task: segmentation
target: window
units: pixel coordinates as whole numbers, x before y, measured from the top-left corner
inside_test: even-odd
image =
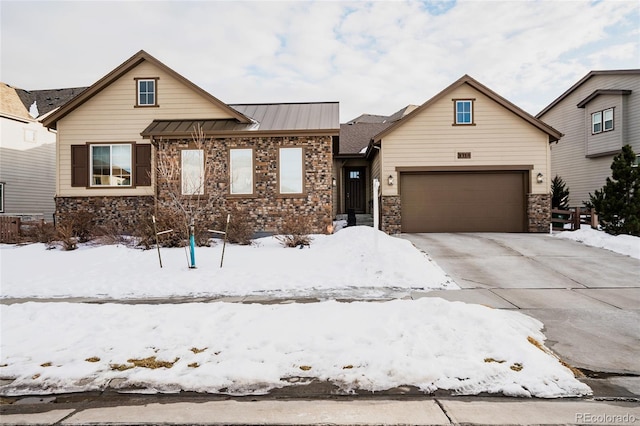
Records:
[[[204,194],[205,179],[204,168],[204,151],[199,149],[186,149],[181,151],[181,188],[183,195],[200,195]]]
[[[254,177],[253,170],[253,149],[249,148],[244,149],[230,149],[230,194],[253,194],[253,181]]]
[[[608,131],[613,130],[613,125],[614,121],[613,116],[613,109],[608,109],[603,111],[604,131]]]
[[[592,120],[592,134],[610,131],[614,129],[614,108],[610,108],[605,110],[595,112],[591,114]]]
[[[2,182],[0,182],[0,213],[4,213],[4,197],[5,193],[4,188],[4,183]]]
[[[303,193],[303,148],[280,148],[279,153],[279,194],[299,194]]]
[[[454,125],[473,125],[473,100],[455,100],[455,110],[454,114],[455,118]]]
[[[349,174],[349,178],[352,179],[359,179],[360,177],[360,171],[350,171]]]
[[[597,112],[592,114],[592,133],[600,133],[602,130],[602,112]]]
[[[137,79],[137,106],[157,106],[156,86],[157,79]]]
[[[132,168],[132,148],[130,144],[116,144],[112,145],[90,145],[90,155],[91,187],[110,186],[131,186]]]

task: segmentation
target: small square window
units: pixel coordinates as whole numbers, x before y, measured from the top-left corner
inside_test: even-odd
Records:
[[[456,125],[469,125],[473,124],[473,100],[455,100],[455,113],[454,113]]]
[[[137,79],[137,106],[155,106],[157,101],[156,90],[156,79]]]

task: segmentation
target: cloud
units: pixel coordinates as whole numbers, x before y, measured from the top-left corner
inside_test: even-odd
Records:
[[[268,102],[340,100],[342,122],[365,112],[387,115],[410,103],[421,104],[464,74],[469,74],[534,115],[591,69],[640,68],[640,60],[637,22],[640,8],[636,1],[530,1],[526,2],[484,1],[269,2],[222,2],[212,1],[184,2],[17,2],[4,0],[1,5],[2,54],[1,81],[28,89],[82,86],[92,84],[141,48],[225,102]]]

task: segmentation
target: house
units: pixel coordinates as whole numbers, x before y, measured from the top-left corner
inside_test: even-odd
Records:
[[[469,76],[465,75],[424,103],[374,135],[370,140],[365,156],[370,165],[371,177],[380,181],[380,222],[382,230],[392,234],[402,232],[548,232],[550,223],[550,144],[559,140],[562,134],[552,127],[537,119]]]
[[[607,177],[611,176],[611,166],[614,156],[621,151],[623,145],[629,144],[636,154],[640,154],[640,69],[624,70],[591,71],[535,116],[565,134],[558,144],[551,144],[551,177],[558,175],[562,178],[569,190],[569,206],[580,207],[590,199],[589,194],[603,187]]]
[[[57,130],[56,181],[56,212],[62,216],[82,209],[95,215],[97,224],[114,226],[121,231],[132,231],[161,207],[168,205],[174,195],[169,186],[177,181],[180,197],[197,198],[203,201],[198,213],[204,222],[213,223],[233,210],[243,214],[256,232],[276,232],[289,217],[303,217],[309,220],[315,232],[325,232],[332,213],[332,147],[339,134],[339,106],[337,102],[249,104],[226,104],[188,80],[144,51],[140,51],[42,121],[46,127]],[[176,177],[171,178],[157,170],[166,161],[175,166]],[[201,130],[204,144],[195,144],[194,135]]]
[[[5,83],[0,83],[0,214],[33,219],[38,218],[51,221],[55,210],[54,198],[55,194],[55,149],[56,135],[37,121],[85,89],[77,88],[29,91],[13,87]]]

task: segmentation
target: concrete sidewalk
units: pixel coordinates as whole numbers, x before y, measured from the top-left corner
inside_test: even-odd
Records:
[[[71,404],[59,403],[38,404],[34,398],[28,411],[29,404],[16,405],[11,408],[22,407],[22,413],[14,413],[10,410],[3,410],[0,424],[83,425],[87,424],[134,425],[305,425],[538,425],[576,425],[580,424],[619,425],[640,423],[640,407],[637,402],[582,400],[524,400],[504,398],[463,397],[455,398],[385,399],[372,398],[358,399],[350,398],[330,400],[260,400],[244,399],[210,400],[200,397],[190,398],[165,396],[160,398],[149,397],[133,403],[101,405],[99,401]]]

